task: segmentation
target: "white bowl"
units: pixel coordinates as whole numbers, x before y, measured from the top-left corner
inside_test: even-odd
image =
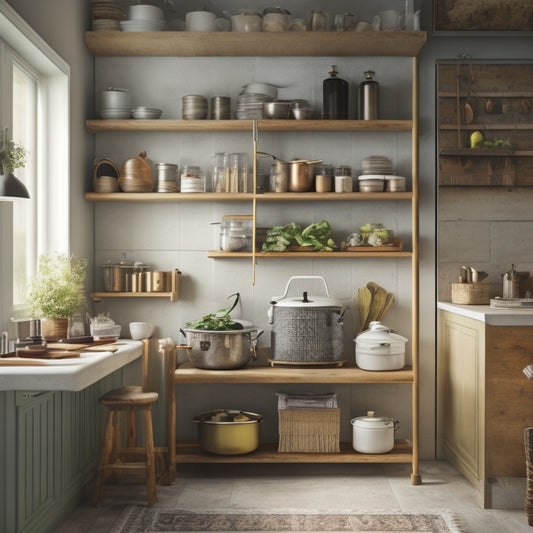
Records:
[[[129,17],[131,20],[154,21],[163,21],[163,13],[161,9],[155,6],[146,4],[141,5],[135,5],[129,6]]]
[[[135,340],[140,340],[150,338],[154,332],[154,328],[153,324],[146,322],[130,322],[129,326],[131,338]]]

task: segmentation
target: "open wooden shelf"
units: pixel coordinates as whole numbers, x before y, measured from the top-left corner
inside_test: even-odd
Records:
[[[495,156],[500,157],[502,156],[507,157],[529,157],[533,156],[533,150],[516,150],[516,151],[492,149],[486,148],[464,148],[462,149],[441,149],[440,154],[442,156],[453,156],[482,157]]]
[[[179,285],[181,274],[179,270],[175,269],[171,271],[171,290],[163,292],[109,292],[103,291],[90,293],[90,297],[95,301],[100,301],[105,298],[164,298],[168,299],[172,302],[178,301],[179,289]]]
[[[410,463],[412,459],[412,444],[406,440],[396,440],[393,450],[385,454],[364,454],[354,451],[351,443],[340,443],[340,453],[297,453],[277,452],[277,443],[260,444],[257,450],[248,454],[238,455],[217,455],[206,452],[201,449],[198,443],[184,443],[178,442],[176,446],[176,464],[191,463]]]
[[[187,362],[179,366],[173,376],[173,381],[180,384],[251,383],[284,383],[321,384],[325,383],[338,384],[356,383],[363,384],[411,384],[414,380],[413,370],[410,366],[400,370],[381,372],[376,372],[361,370],[352,364],[342,367],[306,367],[268,366],[263,361],[258,363],[251,362],[246,367],[234,370],[205,370],[196,368]]]
[[[86,121],[86,127],[88,131],[93,133],[109,131],[118,131],[201,132],[233,132],[240,131],[251,132],[253,127],[253,120],[195,120],[173,119],[142,120],[130,119],[100,119]],[[277,131],[294,132],[308,131],[319,132],[381,131],[402,132],[410,132],[412,128],[412,120],[323,120],[319,119],[301,120],[278,120],[258,119],[258,131],[267,132]]]
[[[91,53],[96,56],[178,56],[182,57],[199,56],[251,57],[259,56],[393,56],[416,57],[426,42],[426,31],[412,31],[315,32],[282,32],[273,34],[266,32],[196,32],[174,31],[143,32],[101,31],[88,31],[85,35],[85,42]]]
[[[268,252],[258,251],[254,254],[256,258],[282,258],[295,257],[304,259],[307,258],[346,258],[355,259],[364,257],[383,258],[409,258],[413,256],[412,252],[405,251],[399,252],[375,251],[353,252],[343,251],[321,252],[299,252],[295,251],[273,252]],[[230,258],[234,259],[243,258],[249,258],[253,257],[253,252],[228,252],[217,250],[209,250],[208,257],[213,259],[222,258]]]
[[[84,194],[86,200],[92,202],[198,202],[213,201],[220,202],[251,201],[255,196],[251,193],[160,193],[156,192],[146,193],[126,193],[122,192],[110,193],[103,193],[89,192]],[[255,197],[258,202],[303,201],[386,201],[411,200],[413,196],[412,192],[388,192],[366,193],[355,192],[349,193],[318,193],[314,192],[298,193],[272,193],[256,194]]]

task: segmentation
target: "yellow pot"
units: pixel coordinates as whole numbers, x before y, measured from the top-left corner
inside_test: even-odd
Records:
[[[238,455],[253,452],[259,446],[260,424],[262,420],[262,415],[244,411],[220,409],[203,413],[193,418],[198,425],[199,438],[202,449],[208,452],[221,455]]]

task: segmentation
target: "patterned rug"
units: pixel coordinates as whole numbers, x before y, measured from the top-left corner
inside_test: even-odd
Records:
[[[186,511],[162,509],[135,506],[127,509],[111,533],[145,533],[208,532],[214,531],[227,532],[320,532],[324,533],[357,532],[378,533],[393,532],[456,533],[464,532],[457,518],[450,511],[444,510],[423,513],[413,512],[385,511],[321,513],[297,512],[284,512],[270,513],[245,511],[239,512],[215,512],[195,513]]]

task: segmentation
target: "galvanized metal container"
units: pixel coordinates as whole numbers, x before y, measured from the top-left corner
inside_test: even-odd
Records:
[[[336,300],[330,297],[326,281],[322,276],[294,276],[289,279],[283,295],[272,299],[269,311],[269,320],[272,325],[271,339],[272,361],[280,361],[304,363],[338,362],[343,360],[343,308]],[[301,296],[293,297],[287,297],[290,284],[297,279],[312,280],[321,280],[325,286],[326,297],[310,296],[306,290]]]

